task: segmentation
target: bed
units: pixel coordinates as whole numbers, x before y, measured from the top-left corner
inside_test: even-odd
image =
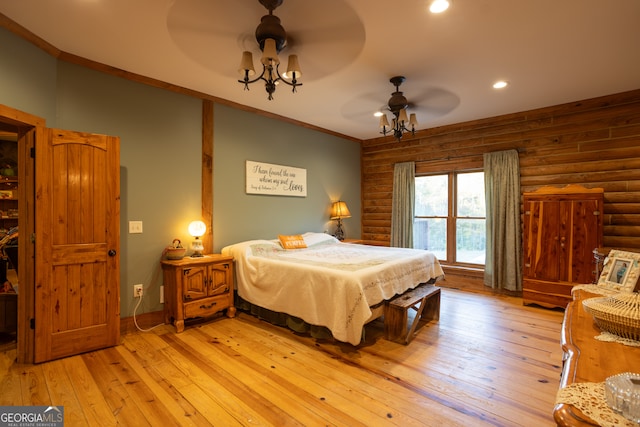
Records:
[[[384,302],[423,283],[434,281],[443,276],[443,271],[436,257],[426,250],[383,247],[344,243],[325,233],[307,233],[297,236],[282,236],[299,242],[287,250],[283,245],[291,247],[286,239],[262,240],[251,240],[231,245],[222,249],[223,254],[233,256],[235,261],[236,292],[240,300],[262,309],[295,317],[311,325],[327,328],[336,340],[358,345],[363,338],[363,328],[366,323],[382,315]]]

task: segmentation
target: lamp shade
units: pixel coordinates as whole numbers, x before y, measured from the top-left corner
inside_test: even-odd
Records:
[[[404,108],[400,110],[399,115],[399,119],[398,117],[399,122],[404,123],[408,123],[409,120],[408,119],[407,113],[405,108]]]
[[[253,64],[253,60],[252,53],[248,51],[243,51],[242,57],[240,65],[238,70],[241,75],[244,75],[247,71],[248,76],[252,76],[256,73]]]
[[[384,114],[383,114],[380,116],[380,120],[379,124],[380,128],[386,127],[390,127],[389,122],[386,115]]]
[[[301,74],[300,64],[299,66],[298,56],[294,54],[293,54],[289,56],[288,61],[288,65],[286,73],[284,73],[284,77],[291,79],[294,77],[294,73],[295,73],[295,77],[296,79],[300,77],[302,73]]]
[[[351,215],[347,206],[344,201],[337,201],[332,204],[330,217],[333,221],[335,219],[346,218],[350,218]]]
[[[202,221],[194,221],[189,224],[188,229],[190,235],[194,237],[200,237],[204,235],[206,231],[206,224]]]
[[[409,125],[411,125],[413,127],[418,126],[417,118],[415,113],[411,113],[410,116]]]
[[[277,55],[276,44],[275,40],[271,38],[267,38],[264,42],[263,54],[261,60],[262,63],[266,66],[273,62],[273,65],[279,64],[279,59]]]

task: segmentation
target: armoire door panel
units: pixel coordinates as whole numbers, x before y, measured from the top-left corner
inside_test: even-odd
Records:
[[[557,227],[552,225],[558,222],[559,206],[558,202],[549,202],[533,201],[528,204],[530,214],[528,219],[530,223],[530,230],[528,252],[530,253],[528,262],[526,264],[530,265],[528,276],[532,278],[543,280],[558,280],[559,270],[558,262],[559,252],[559,239]]]
[[[558,247],[557,270],[557,274],[554,280],[565,281],[570,281],[572,267],[571,256],[573,234],[572,233],[573,226],[572,215],[573,203],[570,201],[558,201],[557,231],[557,243]]]
[[[573,202],[573,222],[574,226],[572,252],[572,273],[569,281],[576,283],[591,283],[595,278],[595,267],[593,251],[599,247],[601,238],[598,234],[598,230],[602,228],[601,222],[602,218],[600,212],[602,208],[598,200],[580,200]],[[592,262],[586,263],[581,261],[588,258]]]

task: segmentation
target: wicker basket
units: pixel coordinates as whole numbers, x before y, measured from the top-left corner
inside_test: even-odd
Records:
[[[183,248],[179,239],[174,239],[173,244],[164,249],[163,254],[167,260],[179,260],[183,258],[187,248]]]
[[[634,340],[640,340],[640,294],[636,293],[620,293],[612,296],[592,298],[583,300],[583,305],[586,311],[592,315],[597,325],[604,331],[626,338]]]

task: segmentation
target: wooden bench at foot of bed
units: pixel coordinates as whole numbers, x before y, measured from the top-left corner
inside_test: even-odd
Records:
[[[419,321],[439,320],[440,306],[440,288],[430,284],[423,284],[390,300],[385,303],[384,316],[384,323],[385,337],[387,340],[396,341],[406,345],[413,339]],[[408,324],[408,309],[416,310],[416,314],[410,326]]]

